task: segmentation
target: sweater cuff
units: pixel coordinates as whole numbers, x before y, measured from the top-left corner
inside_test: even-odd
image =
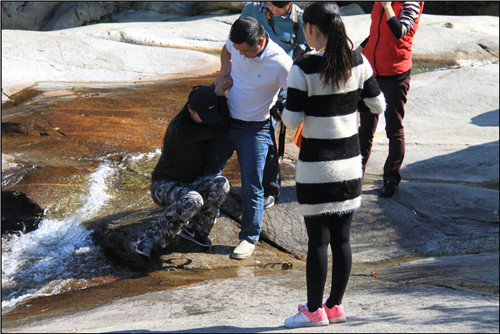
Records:
[[[400,39],[402,36],[402,26],[399,20],[395,15],[394,17],[393,17],[387,21],[387,23],[391,31],[395,37],[395,38]]]

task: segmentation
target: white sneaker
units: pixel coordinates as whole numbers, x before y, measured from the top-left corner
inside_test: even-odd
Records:
[[[253,252],[255,248],[255,244],[251,243],[246,240],[240,240],[240,242],[236,248],[234,249],[232,255],[231,253],[231,258],[236,259],[244,259],[250,257]]]
[[[266,196],[268,197],[264,197],[264,210],[265,210],[271,207],[275,204],[275,197],[271,196]]]
[[[328,318],[324,308],[323,307],[319,308],[314,312],[308,312],[307,305],[299,305],[298,309],[298,313],[294,316],[286,318],[285,321],[284,326],[290,328],[306,327],[325,326],[329,324]]]

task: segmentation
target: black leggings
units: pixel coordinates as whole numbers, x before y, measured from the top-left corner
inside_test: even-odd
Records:
[[[343,215],[331,214],[316,216],[309,216],[305,217],[305,223],[309,239],[306,269],[308,311],[314,312],[322,306],[322,302],[328,267],[328,245],[330,244],[333,256],[332,267],[332,281],[330,294],[327,303],[327,307],[331,308],[335,305],[340,305],[349,279],[352,262],[352,256],[350,242],[350,229],[353,213],[349,213]]]

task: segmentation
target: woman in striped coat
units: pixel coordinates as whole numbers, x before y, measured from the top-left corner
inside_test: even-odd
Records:
[[[302,142],[297,165],[296,186],[299,211],[304,217],[309,240],[306,271],[307,285],[307,305],[299,305],[299,313],[285,320],[285,327],[317,326],[346,320],[342,304],[342,299],[349,278],[352,261],[350,242],[350,228],[353,212],[361,206],[362,171],[357,122],[358,102],[362,99],[372,113],[380,114],[385,108],[385,100],[375,79],[370,64],[362,54],[352,50],[352,43],[346,34],[336,3],[312,2],[305,8],[303,16],[304,24],[303,28],[308,44],[315,49],[295,62],[289,74],[286,108],[281,119],[288,128],[297,128],[303,120]],[[333,255],[332,284],[329,297],[323,304],[323,295],[328,266],[328,247],[330,243]]]

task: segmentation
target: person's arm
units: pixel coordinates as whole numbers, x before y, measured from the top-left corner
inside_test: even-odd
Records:
[[[391,18],[396,16],[392,7],[392,1],[383,1],[385,2],[381,2],[383,8],[386,14],[386,15],[388,22]]]
[[[387,19],[387,23],[389,27],[395,38],[399,39],[403,37],[412,29],[413,25],[419,16],[420,14],[420,7],[419,2],[405,2],[403,6],[401,14],[399,18],[395,15],[394,11],[392,8],[392,2],[382,2],[382,5],[386,14]]]
[[[304,116],[304,111],[308,97],[307,90],[308,92],[306,74],[297,65],[293,65],[289,73],[288,82],[288,87],[286,105],[282,115],[282,122],[290,129],[296,129],[302,123]]]
[[[213,84],[215,87],[215,92],[217,96],[225,96],[225,93],[227,89],[232,88],[230,87],[234,84],[233,83],[231,76],[227,76],[224,81],[220,80],[219,80],[216,85],[215,83]]]
[[[373,71],[371,66],[365,56],[361,55],[364,64],[358,65],[363,67],[361,72],[363,77],[363,83],[362,88],[360,94],[360,100],[358,103],[358,110],[361,112],[369,112],[375,114],[380,114],[384,111],[386,107],[386,103],[384,95],[380,88],[379,84],[373,75]]]
[[[232,86],[232,80],[230,75],[231,71],[231,54],[227,49],[226,45],[225,44],[221,52],[221,68],[220,73],[214,80],[214,84],[217,86],[221,87],[225,87],[230,83]],[[224,90],[228,89],[230,86],[224,89]]]
[[[365,47],[369,40],[369,35],[354,51],[360,52],[361,53],[364,47]]]

